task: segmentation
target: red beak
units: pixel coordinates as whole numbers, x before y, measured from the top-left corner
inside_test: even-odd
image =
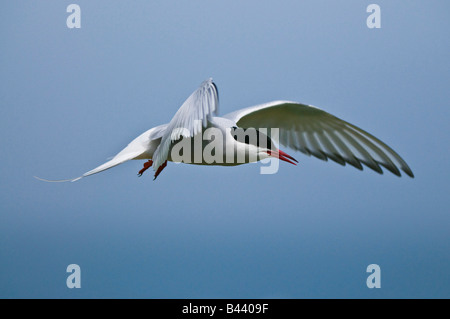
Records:
[[[268,155],[272,156],[273,157],[278,158],[289,163],[294,164],[292,165],[297,165],[298,161],[294,158],[286,153],[280,150],[276,151],[274,150],[270,151],[271,150],[267,151]]]

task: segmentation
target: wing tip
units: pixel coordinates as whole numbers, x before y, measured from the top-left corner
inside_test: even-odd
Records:
[[[408,169],[402,168],[403,170],[409,177],[414,179],[415,177],[415,176],[412,171],[412,169],[411,171],[408,167]]]

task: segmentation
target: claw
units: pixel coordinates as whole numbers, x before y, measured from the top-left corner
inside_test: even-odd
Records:
[[[153,180],[155,180],[162,171],[167,165],[167,159],[157,170],[156,172]]]
[[[153,161],[152,160],[148,160],[150,161],[144,163],[143,167],[138,173],[139,178],[145,171],[153,165]]]

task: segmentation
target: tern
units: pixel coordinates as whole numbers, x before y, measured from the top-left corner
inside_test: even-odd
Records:
[[[106,170],[130,160],[147,160],[137,175],[141,176],[148,168],[153,167],[155,180],[167,164],[167,161],[180,162],[173,156],[178,144],[177,154],[184,158],[186,163],[201,165],[221,165],[232,166],[259,161],[269,158],[276,158],[295,165],[298,161],[278,148],[276,143],[325,161],[329,159],[343,166],[347,164],[363,171],[363,164],[378,173],[383,174],[381,166],[397,176],[401,176],[400,169],[413,179],[413,172],[402,158],[390,147],[369,133],[317,107],[290,101],[275,101],[241,109],[225,115],[221,117],[217,116],[219,107],[219,96],[217,87],[211,77],[200,85],[185,101],[169,123],[154,127],[141,134],[110,160],[76,178],[64,180],[48,180],[35,177],[41,180],[53,182],[77,181],[83,178]],[[210,140],[202,138],[208,129],[216,130],[211,135],[215,136],[211,143],[215,142],[214,160],[202,158]],[[275,144],[271,132],[278,129],[278,140]],[[179,152],[181,148],[179,143],[193,146],[184,149],[182,156]],[[260,128],[271,129],[270,133]],[[201,142],[194,145],[196,140]]]

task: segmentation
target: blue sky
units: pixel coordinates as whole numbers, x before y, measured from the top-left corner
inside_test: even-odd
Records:
[[[3,152],[1,157],[0,230],[0,298],[450,298],[450,223],[448,187],[449,127],[449,3],[445,1],[376,1],[381,9],[381,30],[366,27],[368,1],[132,1],[75,1],[81,8],[81,29],[68,29],[66,23],[68,1],[4,1],[0,7],[0,136]],[[34,175],[52,179],[76,177],[104,162],[146,129],[168,122],[189,94],[208,77],[213,77],[219,89],[222,115],[246,106],[282,99],[313,104],[372,133],[396,150],[410,164],[416,179],[339,166],[287,150],[301,162],[297,167],[283,162],[277,175],[260,175],[258,163],[229,168],[170,164],[155,182],[150,174],[136,176],[144,161],[133,161],[75,183],[46,183],[35,180]],[[77,263],[81,268],[81,289],[70,289],[66,285],[66,266]],[[381,268],[381,289],[366,288],[367,265],[378,264]]]

